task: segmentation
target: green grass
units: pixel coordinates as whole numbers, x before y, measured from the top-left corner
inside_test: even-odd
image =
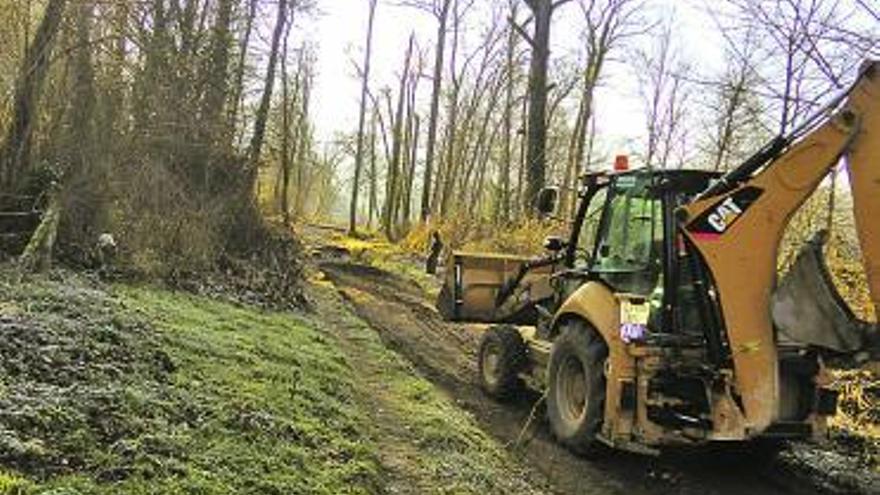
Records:
[[[330,338],[291,314],[259,312],[201,298],[149,288],[118,287],[112,296],[76,285],[82,281],[69,280],[64,283],[45,281],[24,284],[0,293],[7,314],[14,311],[16,320],[46,334],[31,354],[37,359],[47,348],[64,347],[64,339],[74,339],[69,347],[95,351],[86,365],[68,361],[61,369],[85,367],[86,371],[61,384],[50,369],[46,374],[36,374],[30,361],[20,370],[0,367],[0,443],[20,449],[13,454],[1,457],[0,494],[154,494],[195,493],[202,494],[375,493],[379,482],[379,470],[360,407],[354,400],[352,372]],[[51,385],[51,394],[26,400],[28,391],[45,389]],[[103,336],[110,344],[92,344]],[[14,421],[24,410],[27,421]],[[114,365],[120,367],[114,372],[103,372]],[[54,332],[57,326],[71,332]]]
[[[377,333],[349,311],[330,287],[314,287],[323,309],[314,315],[267,312],[152,287],[106,286],[65,271],[16,283],[0,269],[0,495],[206,494],[335,494],[382,493],[396,480],[378,460],[388,450],[399,451],[407,475],[396,481],[398,489],[431,493],[531,493],[522,466],[465,411],[418,374],[411,364],[383,345]],[[382,437],[387,431],[377,420],[396,431],[393,439]]]
[[[262,313],[190,296],[143,289],[122,289],[121,293],[125,301],[151,317],[164,331],[169,353],[180,370],[174,377],[176,386],[189,389],[198,402],[217,404],[195,432],[186,431],[187,450],[194,453],[188,471],[190,480],[198,483],[182,485],[172,479],[168,489],[216,488],[227,493],[348,493],[367,492],[375,482],[376,466],[371,454],[371,446],[359,422],[361,414],[352,396],[351,370],[328,338],[288,314]],[[159,488],[154,482],[150,489]]]
[[[455,401],[424,378],[412,364],[385,346],[378,334],[363,321],[355,317],[331,295],[327,295],[330,289],[318,289],[313,292],[321,314],[333,313],[332,323],[357,351],[359,361],[367,363],[362,371],[360,389],[361,393],[373,393],[370,399],[382,410],[376,422],[395,425],[402,438],[395,441],[399,444],[406,444],[411,448],[406,462],[411,476],[422,482],[420,486],[407,486],[415,493],[422,492],[436,494],[475,494],[540,493],[542,488],[534,486],[534,476],[495,439],[482,429],[472,414],[458,406]]]

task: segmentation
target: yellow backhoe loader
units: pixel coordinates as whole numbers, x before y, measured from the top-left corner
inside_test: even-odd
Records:
[[[877,323],[857,320],[836,291],[822,257],[822,234],[807,243],[784,278],[777,278],[777,255],[785,229],[791,218],[842,159],[848,167],[857,230],[873,305],[880,309],[880,61],[864,64],[854,85],[790,135],[778,137],[736,169],[724,175],[705,171],[639,170],[588,174],[579,193],[579,204],[568,238],[547,238],[547,255],[538,259],[456,252],[450,256],[438,305],[443,316],[455,321],[495,323],[484,335],[478,358],[479,379],[486,392],[498,398],[510,397],[526,384],[545,392],[548,421],[558,441],[577,452],[590,453],[601,445],[654,454],[663,446],[771,439],[825,439],[827,418],[836,412],[837,394],[829,388],[828,364],[837,361],[859,366],[880,358]],[[555,190],[547,189],[538,197],[538,208],[546,214],[554,210]]]

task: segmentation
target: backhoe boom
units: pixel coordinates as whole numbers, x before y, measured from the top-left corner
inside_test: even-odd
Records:
[[[842,106],[776,158],[746,179],[732,185],[732,189],[717,195],[703,198],[684,208],[686,221],[685,233],[704,259],[715,282],[720,309],[729,343],[729,351],[749,427],[761,432],[777,420],[780,391],[778,366],[779,358],[771,316],[770,303],[776,281],[776,260],[783,233],[791,218],[842,157],[848,163],[854,199],[855,216],[872,300],[876,308],[880,303],[880,220],[880,63],[867,63]]]

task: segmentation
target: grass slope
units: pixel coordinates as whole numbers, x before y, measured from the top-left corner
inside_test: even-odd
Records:
[[[201,493],[371,493],[377,491],[379,470],[359,405],[353,401],[352,372],[331,340],[292,315],[257,312],[201,298],[144,288],[118,288],[110,295],[83,278],[57,273],[55,278],[16,284],[4,276],[0,285],[0,440],[0,494]]]
[[[409,363],[383,345],[377,333],[356,316],[328,284],[313,286],[319,308],[316,314],[273,313],[149,287],[106,286],[81,275],[60,271],[21,282],[7,269],[0,267],[0,495],[182,494],[537,493],[531,475],[467,413],[418,374]]]

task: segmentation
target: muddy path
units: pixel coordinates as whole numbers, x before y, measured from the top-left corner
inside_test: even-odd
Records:
[[[844,476],[842,480],[828,476],[820,465],[830,462],[846,470],[847,458],[814,459],[819,468],[804,465],[789,453],[771,462],[757,456],[694,452],[675,452],[653,457],[609,451],[596,458],[587,459],[574,455],[555,443],[550,433],[538,395],[532,394],[513,404],[500,404],[484,395],[477,384],[475,366],[481,327],[448,323],[442,320],[420,286],[396,273],[349,261],[343,253],[336,253],[330,257],[316,260],[317,265],[362,319],[378,332],[385,345],[410,360],[423,375],[475,417],[484,429],[505,444],[521,461],[537,470],[557,493],[605,494],[761,494],[880,493],[880,483],[861,475]]]

